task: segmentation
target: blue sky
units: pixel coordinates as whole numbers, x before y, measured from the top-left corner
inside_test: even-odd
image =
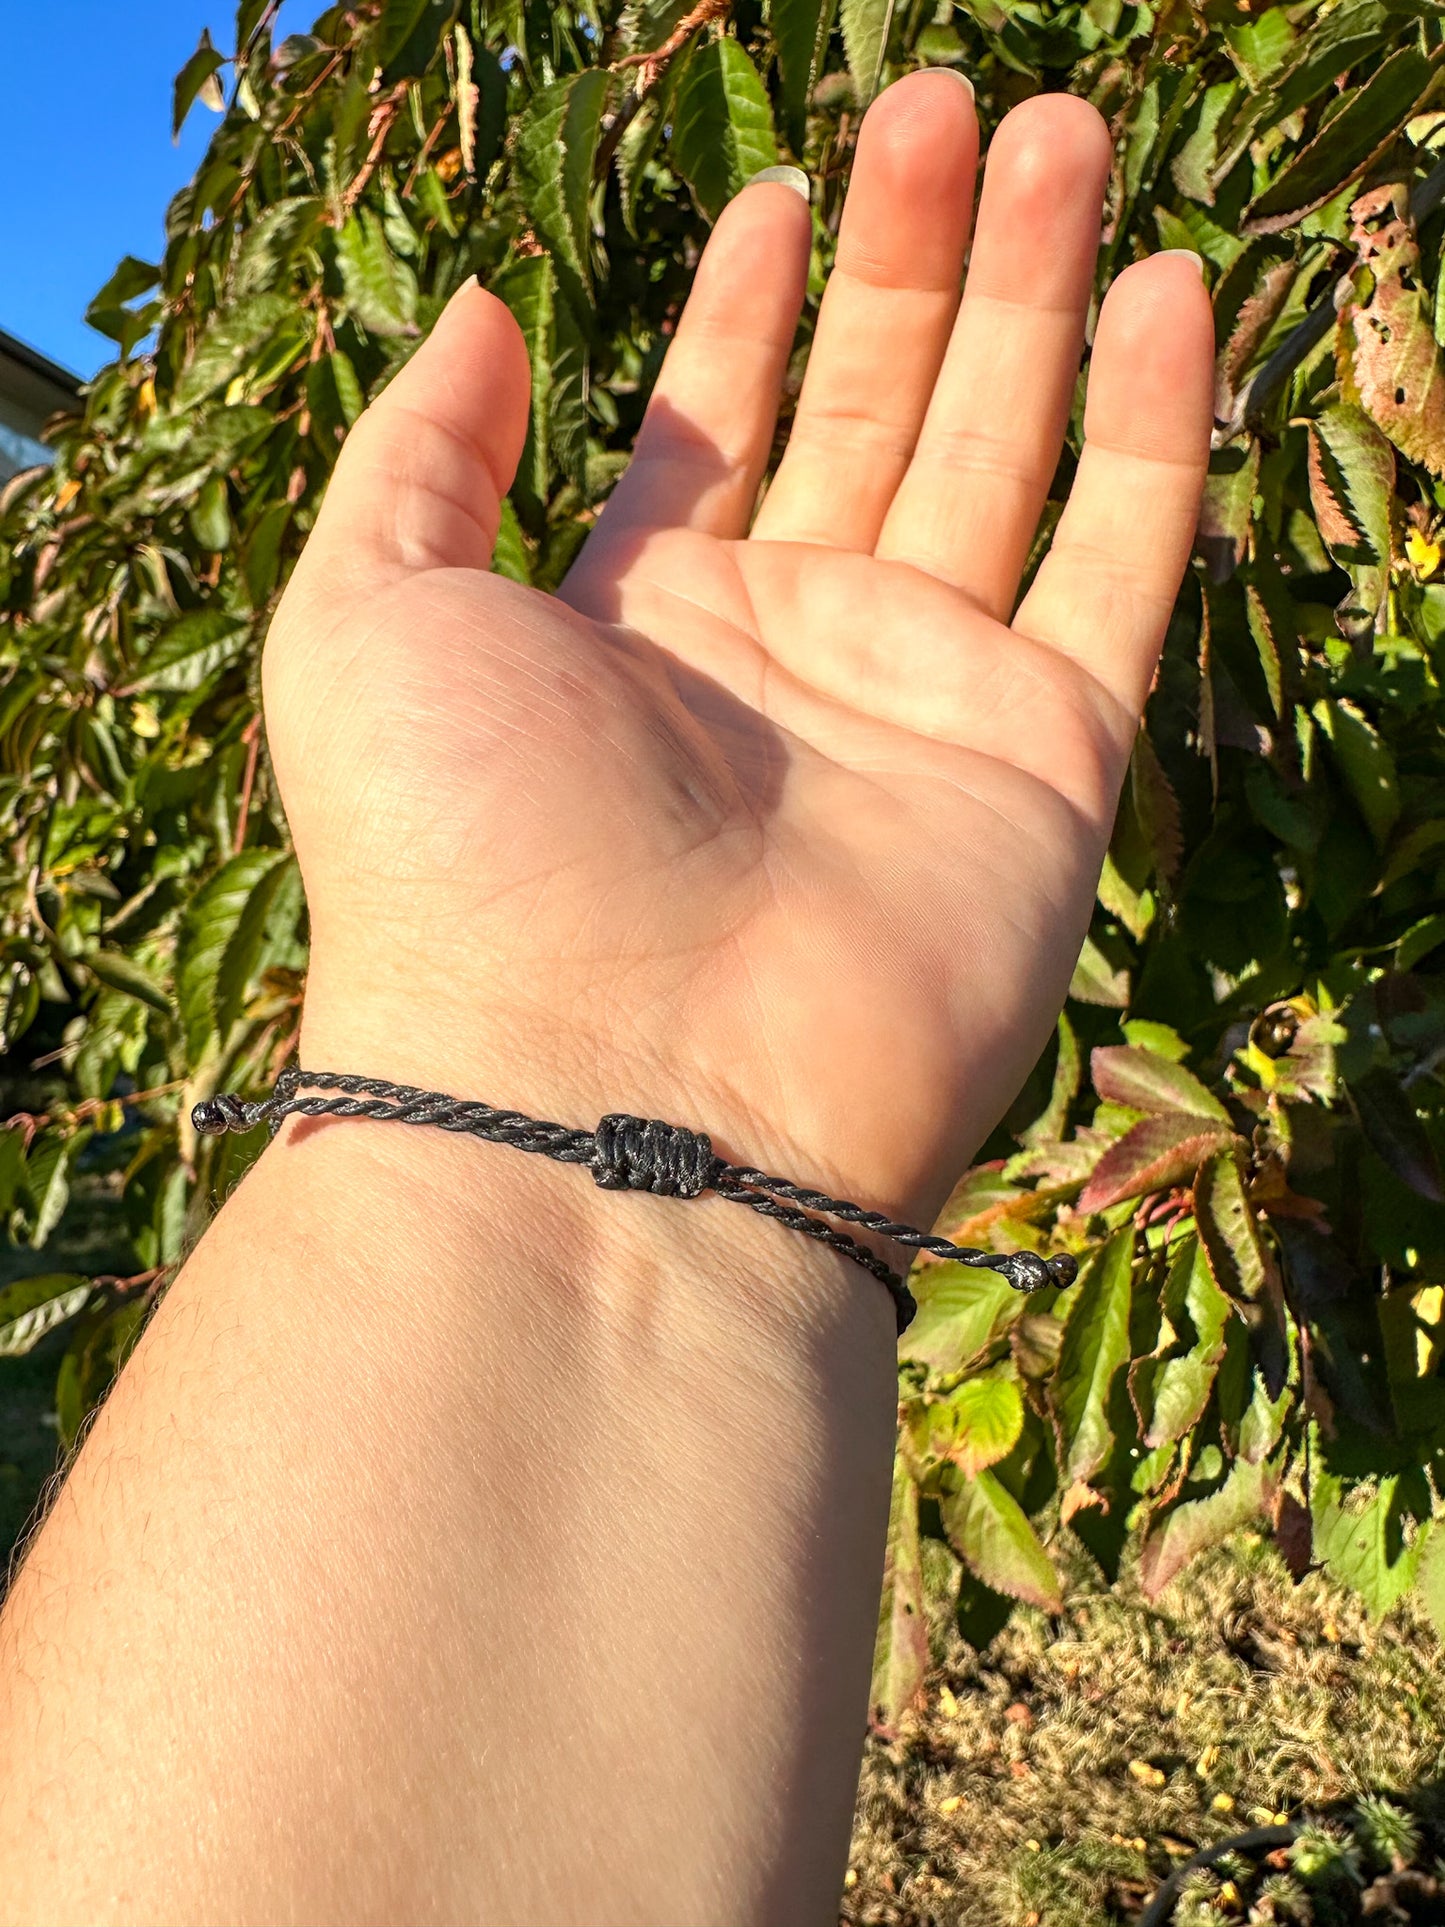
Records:
[[[198,103],[177,147],[170,132],[173,79],[208,25],[220,51],[231,51],[235,11],[228,0],[0,0],[0,291],[0,326],[82,376],[89,376],[114,353],[113,346],[84,325],[84,310],[123,254],[158,259],[166,202],[194,171],[216,122]],[[282,31],[305,30],[322,1],[286,0]]]

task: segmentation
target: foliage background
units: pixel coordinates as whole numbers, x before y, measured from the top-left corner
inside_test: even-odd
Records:
[[[1051,1544],[1067,1533],[1112,1574],[1131,1541],[1154,1593],[1206,1544],[1262,1521],[1298,1573],[1319,1562],[1381,1614],[1412,1586],[1444,1626],[1445,1302],[1445,765],[1440,674],[1445,664],[1445,284],[1440,269],[1445,141],[1441,10],[1426,0],[1125,5],[1122,0],[657,0],[556,9],[518,0],[357,0],[276,46],[267,0],[242,0],[230,51],[203,42],[176,83],[177,125],[200,102],[223,115],[204,165],[169,210],[162,262],[124,261],[89,312],[117,352],[56,436],[57,467],[16,479],[0,501],[0,917],[8,1127],[0,1132],[0,1205],[18,1242],[39,1249],[103,1202],[121,1214],[113,1268],[32,1273],[0,1288],[0,1375],[56,1349],[61,1440],[72,1444],[186,1246],[257,1147],[196,1142],[186,1115],[200,1095],[269,1082],[292,1049],[305,969],[305,910],[256,710],[259,643],[349,426],[472,272],[512,305],[533,353],[533,420],[496,567],[545,588],[558,583],[623,465],[710,221],[757,168],[792,157],[814,178],[815,261],[789,392],[796,394],[864,104],[913,65],[953,64],[975,79],[984,134],[1029,92],[1067,87],[1096,101],[1118,135],[1098,284],[1159,245],[1200,253],[1218,314],[1218,437],[1195,571],[1183,589],[1058,1040],[944,1214],[949,1235],[995,1246],[1090,1253],[1074,1292],[1022,1301],[986,1274],[926,1265],[901,1359],[900,1449],[875,1683],[875,1722],[886,1732],[917,1691],[927,1653],[926,1575],[979,1640],[1021,1599],[1053,1609],[1061,1589]],[[1053,495],[1067,492],[1081,411]]]

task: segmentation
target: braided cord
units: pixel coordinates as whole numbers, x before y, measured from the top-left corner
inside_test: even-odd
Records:
[[[589,1168],[600,1188],[646,1190],[656,1195],[695,1198],[709,1190],[817,1240],[869,1272],[889,1289],[902,1333],[918,1308],[905,1280],[883,1258],[826,1218],[858,1226],[914,1250],[1002,1274],[1016,1290],[1027,1292],[1073,1284],[1078,1267],[1067,1254],[1045,1260],[1033,1253],[994,1254],[954,1244],[864,1208],[749,1167],[733,1166],[715,1156],[707,1135],[663,1122],[613,1113],[591,1131],[579,1130],[472,1101],[353,1074],[305,1072],[293,1067],[282,1073],[268,1098],[253,1101],[225,1092],[194,1106],[191,1123],[203,1137],[248,1132],[264,1122],[274,1134],[285,1116],[360,1118],[431,1126]]]

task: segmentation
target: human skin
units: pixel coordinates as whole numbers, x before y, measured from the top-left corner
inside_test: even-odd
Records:
[[[961,307],[978,138],[969,89],[935,71],[889,88],[864,122],[834,269],[787,455],[755,514],[808,265],[809,214],[785,183],[748,187],[717,223],[630,467],[555,599],[488,574],[500,507],[524,441],[529,377],[522,339],[502,303],[470,286],[354,432],[265,650],[267,732],[306,882],[314,937],[300,1061],[453,1091],[577,1126],[626,1110],[709,1129],[718,1151],[926,1224],[1047,1040],[1079,948],[1129,752],[1193,533],[1210,432],[1211,318],[1196,264],[1166,255],[1125,269],[1106,298],[1092,347],[1084,456],[1049,556],[1014,607],[1076,382],[1110,152],[1104,124],[1084,102],[1054,95],[1017,107],[994,136]],[[891,1304],[878,1283],[828,1250],[713,1196],[687,1203],[597,1190],[582,1172],[433,1131],[291,1121],[231,1199],[164,1299],[30,1550],[0,1623],[0,1920],[35,1922],[806,1923],[834,1919],[863,1734],[896,1399]]]

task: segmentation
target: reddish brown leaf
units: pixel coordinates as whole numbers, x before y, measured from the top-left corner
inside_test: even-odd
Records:
[[[1112,1204],[1156,1190],[1190,1181],[1205,1158],[1233,1143],[1231,1128],[1207,1117],[1176,1113],[1146,1117],[1113,1145],[1096,1168],[1078,1203],[1081,1213],[1100,1211]]]
[[[1376,279],[1368,301],[1350,305],[1342,315],[1339,350],[1342,391],[1366,410],[1402,453],[1437,476],[1445,476],[1445,359],[1434,335],[1431,317],[1419,290],[1396,274]]]
[[[1299,1499],[1289,1492],[1281,1491],[1277,1496],[1273,1511],[1274,1537],[1289,1572],[1297,1584],[1307,1575],[1313,1563],[1313,1538],[1310,1512]]]
[[[1211,1119],[1228,1126],[1231,1118],[1221,1102],[1183,1066],[1149,1050],[1134,1046],[1099,1047],[1091,1053],[1091,1076],[1099,1097],[1133,1109],[1154,1113],[1183,1114],[1199,1119]]]

